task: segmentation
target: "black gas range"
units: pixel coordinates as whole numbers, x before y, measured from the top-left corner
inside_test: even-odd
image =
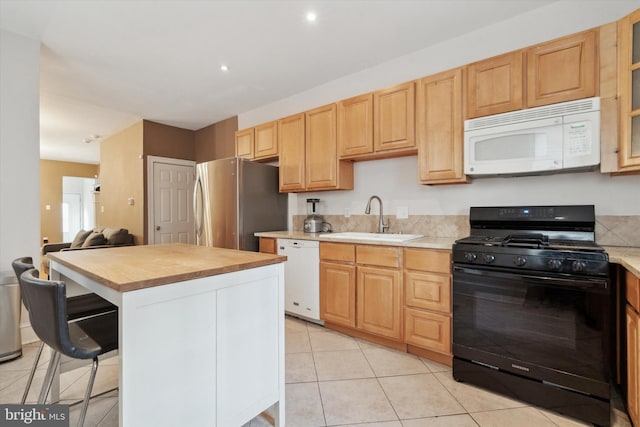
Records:
[[[595,243],[595,211],[592,205],[565,206],[471,207],[470,212],[470,236],[456,241],[452,248],[453,270],[453,375],[456,380],[470,383],[599,425],[609,425],[610,399],[611,295],[608,278],[608,254]]]

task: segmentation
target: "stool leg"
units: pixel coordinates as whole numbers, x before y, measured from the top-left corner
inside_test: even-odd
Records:
[[[51,357],[45,378],[42,387],[39,398],[37,404],[44,404],[49,393],[54,379],[55,373],[59,367],[59,363],[61,355],[59,352],[55,352]]]
[[[91,395],[92,389],[94,382],[98,366],[98,359],[96,356],[93,360],[93,364],[91,373],[87,387],[80,416],[78,424],[78,427],[82,427],[85,419],[88,406]]]
[[[28,395],[39,361],[42,352],[44,347],[44,342],[41,341],[35,357],[31,371],[29,375],[27,383],[21,400],[21,404],[25,404]]]

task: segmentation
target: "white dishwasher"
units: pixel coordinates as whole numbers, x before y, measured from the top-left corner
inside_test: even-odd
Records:
[[[320,323],[319,306],[319,242],[311,240],[285,239],[277,239],[277,254],[286,256],[287,260],[284,267],[285,271],[285,312],[309,320]]]

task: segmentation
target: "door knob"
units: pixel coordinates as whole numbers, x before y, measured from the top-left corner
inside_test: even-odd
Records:
[[[160,226],[156,226],[155,229],[157,231],[158,231],[162,228]]]

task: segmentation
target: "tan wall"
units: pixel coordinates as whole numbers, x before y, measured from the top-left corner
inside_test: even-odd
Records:
[[[99,173],[99,165],[81,163],[47,160],[40,160],[40,243],[46,237],[50,243],[55,243],[62,242],[62,202],[63,198],[62,177],[67,176],[93,178]],[[51,206],[49,210],[45,209],[47,205]]]
[[[145,209],[144,190],[143,131],[143,122],[141,121],[102,141],[100,155],[101,162],[100,171],[101,192],[99,205],[104,208],[104,213],[98,208],[97,218],[98,225],[126,228],[135,238],[135,244],[143,244],[145,231],[144,226]],[[128,204],[128,198],[133,198],[133,205]]]
[[[210,125],[195,132],[195,159],[197,163],[223,158],[231,157],[235,156],[235,133],[238,129],[238,118],[235,116],[228,119]]]

